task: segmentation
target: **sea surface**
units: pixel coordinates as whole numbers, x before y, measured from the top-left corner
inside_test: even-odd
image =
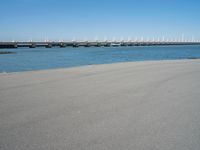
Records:
[[[0,52],[8,51],[11,52],[17,52],[12,54],[0,54],[0,72],[16,72],[27,71],[48,69],[59,68],[65,68],[79,66],[99,64],[105,64],[121,62],[139,61],[160,60],[166,60],[189,59],[196,59],[200,58],[200,46],[150,46],[148,47],[111,47],[107,48],[99,47],[95,47],[83,48],[85,47],[73,48],[68,47],[66,48],[36,48],[32,49],[28,48],[8,49],[0,49]]]

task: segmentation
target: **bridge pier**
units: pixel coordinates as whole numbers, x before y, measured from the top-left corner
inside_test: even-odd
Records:
[[[30,43],[29,48],[36,48],[36,44],[31,44]]]
[[[44,46],[46,47],[44,48],[52,48],[52,44],[48,44]]]
[[[92,46],[88,43],[85,43],[84,47],[90,47]]]
[[[101,43],[97,43],[96,42],[95,47],[101,47]]]
[[[0,48],[4,49],[2,48],[9,48],[7,49],[12,48],[10,49],[14,48],[18,48],[18,45],[16,44],[2,44],[1,46],[0,44]]]
[[[60,45],[60,48],[65,48],[67,45],[63,43],[60,43],[59,47]]]
[[[12,46],[11,44],[11,48],[18,48],[18,45],[17,44],[13,44]]]
[[[106,43],[105,42],[104,47],[110,47],[112,45],[110,43]]]
[[[75,47],[79,47],[79,44],[77,43],[73,43],[73,45],[71,46]]]
[[[123,42],[124,43],[121,43],[122,48],[123,47],[128,46],[127,44]]]

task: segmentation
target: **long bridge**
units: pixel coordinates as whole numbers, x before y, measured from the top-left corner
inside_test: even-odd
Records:
[[[25,47],[29,48],[44,47],[48,48],[57,47],[63,48],[68,47],[113,47],[132,46],[159,46],[178,45],[200,45],[200,41],[192,42],[187,41],[189,42],[165,41],[113,41],[115,42],[107,41],[102,42],[98,41],[92,42],[87,41],[81,42],[77,41],[65,42],[34,42],[30,41],[32,42],[0,42],[0,48],[3,49],[12,48]]]

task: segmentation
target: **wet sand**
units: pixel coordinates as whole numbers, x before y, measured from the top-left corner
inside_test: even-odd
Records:
[[[157,61],[135,62],[88,66],[66,69],[61,69],[13,73],[4,73],[0,74],[0,149],[3,150],[200,150],[200,60],[177,60],[175,61]]]

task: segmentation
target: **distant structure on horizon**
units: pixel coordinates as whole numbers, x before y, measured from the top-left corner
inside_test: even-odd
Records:
[[[62,47],[60,48],[69,47],[81,47],[79,46],[86,47],[108,47],[127,46],[153,46],[172,45],[200,45],[200,40],[194,39],[194,37],[193,37],[190,39],[185,39],[183,34],[180,38],[165,38],[164,36],[161,38],[151,38],[153,39],[141,37],[142,38],[129,38],[126,40],[123,38],[119,39],[121,40],[116,40],[115,36],[112,40],[108,40],[107,38],[104,38],[104,40],[98,40],[98,38],[95,38],[95,40],[86,40],[88,39],[80,40],[74,40],[76,39],[66,41],[64,40],[53,41],[46,39],[43,41],[38,41],[28,40],[27,42],[23,41],[1,41],[0,44],[0,48],[10,48],[27,47],[31,48],[40,47],[44,47],[48,48],[55,47]]]

